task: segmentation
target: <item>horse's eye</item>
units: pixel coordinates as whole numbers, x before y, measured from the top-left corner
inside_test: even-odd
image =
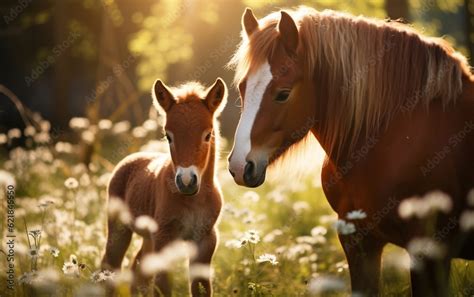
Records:
[[[166,133],[165,136],[168,142],[171,143],[172,143],[172,139],[168,133]]]
[[[282,90],[284,91],[280,91],[275,98],[275,101],[280,102],[286,102],[288,100],[290,92],[290,90]]]
[[[211,132],[210,132],[206,135],[205,140],[207,142],[209,142],[211,138]]]

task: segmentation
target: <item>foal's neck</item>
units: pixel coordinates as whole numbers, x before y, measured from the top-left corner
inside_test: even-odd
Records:
[[[210,142],[210,150],[208,162],[202,176],[202,183],[211,184],[213,184],[214,181],[215,167],[217,155],[216,148],[216,139],[212,138]]]

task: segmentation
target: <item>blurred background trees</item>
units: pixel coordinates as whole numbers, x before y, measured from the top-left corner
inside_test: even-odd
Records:
[[[352,0],[348,1],[322,0],[285,1],[281,0],[147,0],[3,0],[0,5],[0,58],[1,64],[0,83],[12,90],[30,110],[39,111],[57,127],[65,127],[71,116],[87,116],[93,124],[101,118],[109,118],[115,121],[127,119],[135,123],[142,123],[148,116],[151,101],[149,91],[154,80],[159,77],[171,85],[188,80],[198,80],[210,85],[218,75],[231,84],[233,72],[224,67],[240,40],[240,16],[246,6],[252,7],[259,18],[276,9],[304,4],[319,9],[334,9],[381,18],[402,19],[414,24],[418,29],[430,35],[443,36],[469,57],[474,57],[474,0]],[[22,126],[21,118],[12,104],[1,94],[0,131]],[[232,89],[224,116],[224,134],[231,138],[239,114],[237,93]]]

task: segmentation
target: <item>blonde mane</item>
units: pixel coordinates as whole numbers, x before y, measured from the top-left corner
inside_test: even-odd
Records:
[[[304,73],[305,83],[317,83],[317,100],[327,101],[318,112],[325,116],[325,124],[321,126],[321,139],[327,146],[327,154],[339,153],[344,145],[349,151],[354,150],[362,134],[367,137],[376,135],[387,126],[393,116],[399,111],[409,111],[419,104],[426,106],[437,99],[445,106],[455,103],[463,88],[463,78],[472,78],[469,65],[464,57],[458,53],[446,42],[439,38],[425,37],[410,27],[399,23],[373,19],[327,10],[319,12],[308,7],[300,7],[295,10],[287,11],[295,21],[299,29],[299,54],[304,60]],[[248,38],[244,32],[242,42],[229,64],[236,72],[234,82],[239,82],[251,72],[265,62],[272,54],[278,37],[277,26],[281,14],[274,12],[259,21],[259,29]]]

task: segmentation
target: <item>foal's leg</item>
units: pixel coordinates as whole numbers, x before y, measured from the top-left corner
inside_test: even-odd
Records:
[[[431,260],[418,257],[419,258],[412,259],[412,267],[410,272],[412,295],[413,297],[436,296],[448,296],[449,292],[450,259]]]
[[[145,276],[141,271],[140,267],[140,263],[144,255],[153,252],[153,243],[151,238],[143,238],[143,243],[141,248],[135,257],[132,266],[132,270],[134,274],[134,280],[132,286],[132,292],[134,296],[139,293],[143,296],[148,296],[150,285],[151,277]]]
[[[374,238],[371,234],[365,235],[356,232],[356,233],[348,235],[339,235],[339,238],[343,247],[348,262],[351,281],[352,292],[366,296],[379,296],[379,283],[382,251],[386,243]]]
[[[161,226],[154,238],[153,245],[154,252],[158,253],[166,246],[178,238],[177,235],[177,231],[174,226]],[[171,296],[171,286],[169,277],[169,273],[166,271],[158,273],[155,277],[154,286],[154,296],[158,297],[166,297]]]
[[[108,232],[107,237],[106,250],[101,265],[102,269],[120,269],[122,261],[131,241],[133,231],[129,227],[118,222],[114,220],[108,220]]]
[[[198,242],[197,243],[198,253],[196,258],[191,260],[190,266],[191,277],[193,277],[191,287],[191,292],[193,297],[200,296],[212,296],[212,291],[210,270],[210,265],[215,249],[217,240],[215,228],[212,231]],[[193,275],[193,266],[198,275]]]

